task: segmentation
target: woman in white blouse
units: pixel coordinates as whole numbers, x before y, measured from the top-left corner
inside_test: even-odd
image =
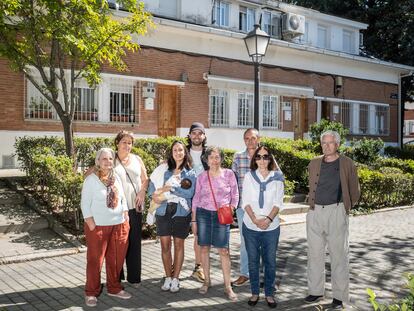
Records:
[[[85,223],[84,229],[87,247],[87,259],[85,293],[85,302],[87,306],[92,307],[97,306],[97,298],[101,292],[101,281],[100,276],[104,258],[106,263],[107,295],[123,299],[128,299],[132,297],[128,292],[124,291],[120,281],[120,274],[125,257],[128,245],[128,235],[129,229],[128,208],[122,186],[120,181],[113,169],[115,155],[114,151],[108,148],[102,148],[97,152],[95,162],[96,167],[93,174],[86,177],[82,187],[81,202],[81,208]]]
[[[257,149],[252,158],[250,167],[251,171],[245,175],[245,178],[243,183],[242,206],[245,211],[242,230],[245,241],[248,258],[248,263],[252,297],[247,301],[250,306],[256,305],[259,299],[260,286],[259,285],[259,270],[260,258],[261,256],[264,268],[264,284],[265,298],[267,303],[270,308],[275,308],[277,304],[274,298],[274,287],[276,267],[276,254],[280,232],[280,226],[279,213],[283,207],[284,185],[284,178],[282,173],[278,167],[275,160],[267,147],[262,146]]]

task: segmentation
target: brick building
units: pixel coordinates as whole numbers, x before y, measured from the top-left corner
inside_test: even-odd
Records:
[[[398,96],[400,76],[413,71],[412,67],[360,56],[361,33],[368,25],[276,1],[258,1],[158,0],[146,1],[147,9],[153,13],[156,27],[149,35],[138,39],[142,48],[138,53],[126,55],[129,71],[120,73],[105,67],[102,84],[92,89],[83,81],[76,85],[78,98],[74,129],[77,135],[84,136],[114,135],[121,128],[129,129],[140,136],[177,135],[185,136],[192,122],[199,121],[206,125],[209,143],[236,149],[243,148],[242,132],[253,125],[253,67],[247,53],[243,39],[261,15],[261,27],[272,36],[261,68],[259,124],[262,135],[272,137],[307,138],[309,125],[323,118],[339,121],[349,128],[353,137],[379,137],[389,144],[397,144],[402,134],[399,130],[401,122]],[[0,167],[13,166],[15,161],[12,156],[15,137],[26,135],[62,135],[60,122],[56,114],[42,96],[23,75],[9,71],[7,61],[0,59],[0,103],[3,108],[0,112],[0,133],[2,140]],[[115,14],[126,14],[112,2]]]

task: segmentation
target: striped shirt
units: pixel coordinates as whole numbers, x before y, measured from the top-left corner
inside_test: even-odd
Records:
[[[242,187],[245,175],[250,171],[250,164],[251,160],[248,153],[248,152],[247,148],[245,151],[235,153],[234,156],[232,165],[232,169],[236,175],[238,184],[239,192],[239,207],[241,207],[242,201],[241,203],[242,191]]]

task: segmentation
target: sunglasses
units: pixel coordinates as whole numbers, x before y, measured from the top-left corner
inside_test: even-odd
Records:
[[[255,160],[258,161],[262,159],[265,160],[270,160],[270,155],[268,154],[262,155],[258,154],[255,156]]]

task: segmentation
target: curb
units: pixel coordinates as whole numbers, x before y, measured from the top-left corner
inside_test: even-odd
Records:
[[[29,261],[42,259],[56,257],[61,256],[78,254],[79,252],[78,248],[69,248],[67,249],[56,250],[44,251],[40,251],[28,254],[17,255],[1,257],[0,260],[0,265],[3,265],[13,263],[20,263]]]

